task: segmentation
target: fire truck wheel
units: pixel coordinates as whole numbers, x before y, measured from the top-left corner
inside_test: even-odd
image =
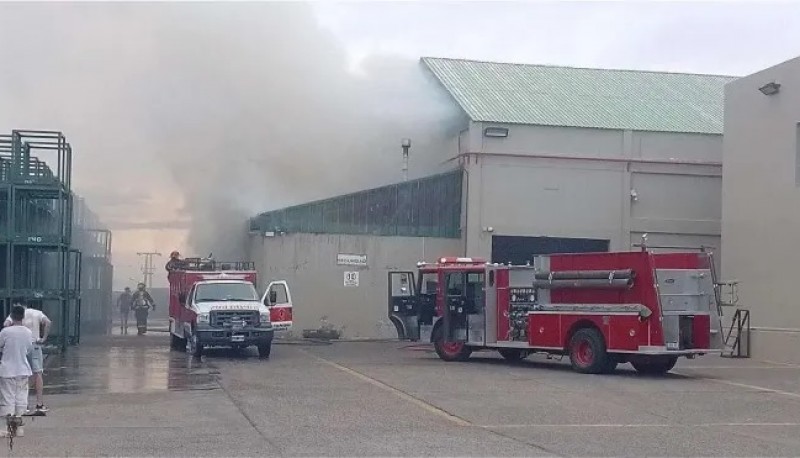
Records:
[[[176,350],[186,350],[186,340],[178,337],[173,334],[170,334],[171,338],[171,349]]]
[[[444,335],[441,327],[437,327],[434,333],[434,347],[437,354],[443,361],[466,361],[470,356],[472,352],[471,348],[462,342],[444,342]]]
[[[620,363],[620,359],[618,355],[608,355],[607,364],[603,369],[602,373],[606,374],[610,374],[614,372],[619,364]]]
[[[258,350],[259,356],[261,358],[269,358],[271,351],[271,342],[269,344],[265,344],[257,346]]]
[[[516,362],[520,361],[528,356],[529,354],[527,351],[518,349],[509,349],[498,349],[499,354],[506,360],[512,362]]]
[[[605,372],[608,367],[608,356],[606,352],[606,348],[602,334],[597,329],[591,328],[584,328],[576,331],[570,341],[569,350],[570,359],[573,369],[580,373],[597,374]]]
[[[190,354],[195,357],[200,358],[203,352],[203,345],[199,342],[199,338],[196,332],[192,332],[192,334],[188,337],[187,342],[187,349]]]
[[[630,361],[633,367],[640,373],[650,375],[663,375],[670,371],[675,365],[677,361],[677,356],[645,356],[635,358]]]

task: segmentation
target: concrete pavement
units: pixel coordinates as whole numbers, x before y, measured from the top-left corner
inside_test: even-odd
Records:
[[[53,409],[48,417],[35,419],[26,428],[26,436],[15,441],[14,455],[237,456],[274,455],[299,456],[401,456],[788,456],[800,452],[800,367],[748,360],[732,360],[708,357],[681,364],[667,377],[641,377],[623,365],[616,375],[590,376],[573,373],[565,364],[534,356],[521,364],[508,364],[489,352],[476,354],[469,363],[444,363],[425,349],[405,343],[338,343],[331,345],[276,345],[270,360],[259,360],[253,351],[238,353],[218,349],[197,361],[180,352],[169,352],[166,333],[153,333],[145,337],[117,336],[85,343],[52,362],[46,374],[47,400]]]

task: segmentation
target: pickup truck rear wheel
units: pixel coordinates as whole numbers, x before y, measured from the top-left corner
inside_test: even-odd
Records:
[[[271,352],[271,348],[272,342],[269,342],[269,343],[258,345],[258,349],[259,357],[262,358],[269,358]]]

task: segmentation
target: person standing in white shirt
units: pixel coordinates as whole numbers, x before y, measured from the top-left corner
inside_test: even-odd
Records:
[[[27,412],[28,404],[29,382],[32,372],[29,361],[29,357],[33,350],[33,333],[22,323],[25,316],[25,308],[20,305],[13,305],[10,316],[12,323],[0,331],[0,351],[3,355],[0,364],[0,415],[5,417],[14,416],[19,417]],[[19,426],[16,433],[20,437],[24,435],[23,428]],[[0,438],[8,435],[8,430],[0,430]]]
[[[47,339],[52,322],[42,311],[29,307],[24,307],[24,314],[23,325],[31,331],[33,339],[33,350],[29,358],[29,362],[33,375],[33,380],[36,393],[37,404],[33,415],[40,416],[46,415],[48,409],[43,402],[43,358],[42,345]],[[10,315],[5,321],[4,326],[9,326],[13,323]]]

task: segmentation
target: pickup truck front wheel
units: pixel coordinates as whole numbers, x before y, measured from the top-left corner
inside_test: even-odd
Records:
[[[257,348],[258,348],[259,357],[264,359],[269,358],[271,351],[271,347],[272,343],[270,340],[270,342],[263,344],[259,344]]]
[[[188,338],[186,339],[187,343],[187,352],[193,356],[199,358],[202,356],[203,350],[203,345],[200,341],[198,334],[196,332],[192,332]]]

